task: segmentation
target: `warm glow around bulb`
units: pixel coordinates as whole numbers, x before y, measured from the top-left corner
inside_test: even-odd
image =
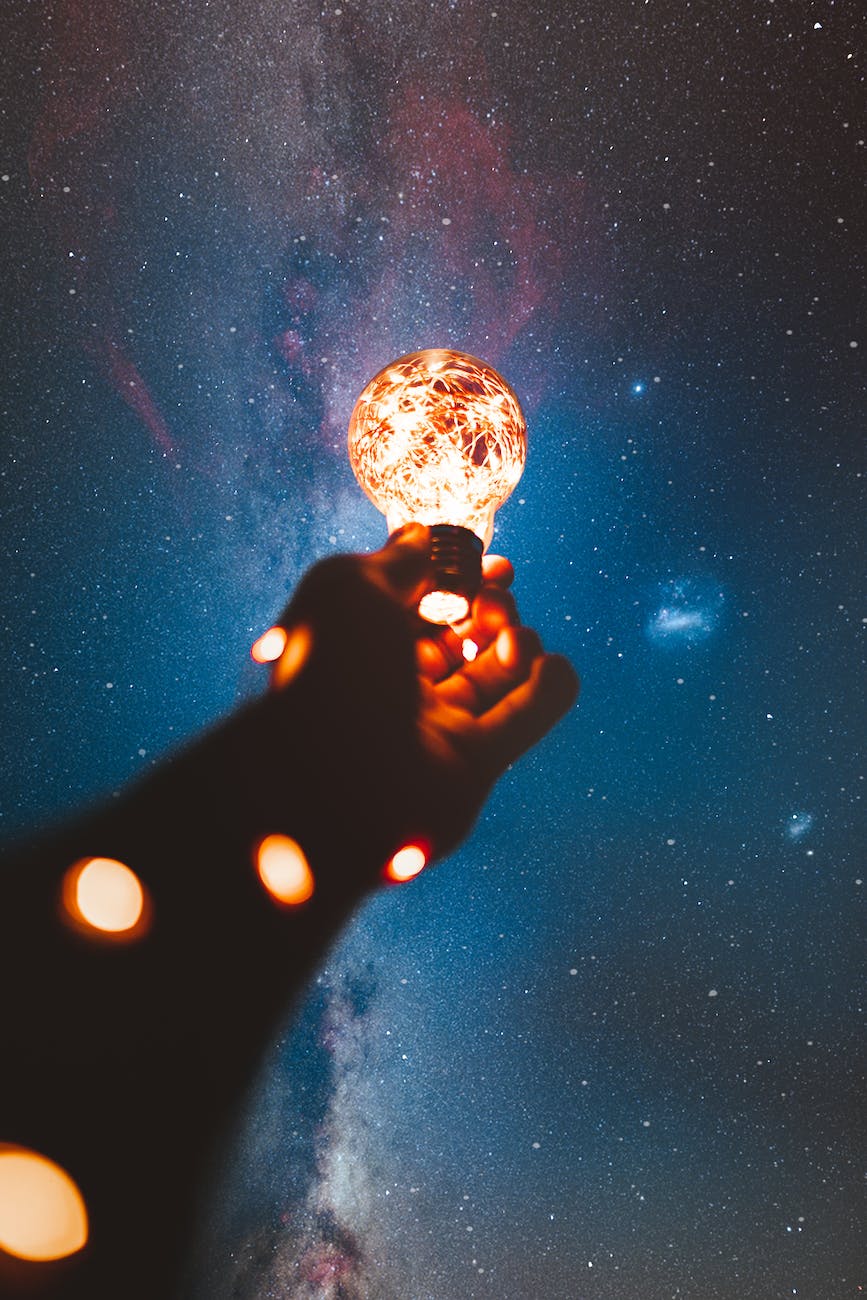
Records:
[[[0,1249],[18,1258],[36,1261],[56,1260],[78,1252],[88,1239],[88,1220],[84,1201],[76,1184],[58,1164],[33,1151],[15,1146],[1,1145],[0,1150]]]
[[[395,882],[405,882],[415,877],[423,870],[427,863],[427,857],[423,849],[419,845],[410,844],[397,851],[387,864],[385,871],[386,877]]]
[[[287,633],[285,629],[275,625],[261,635],[253,644],[250,651],[251,657],[258,663],[263,664],[272,662],[278,659],[283,652],[287,641]]]
[[[446,349],[431,349],[402,356],[375,376],[361,393],[351,416],[348,441],[350,461],[358,481],[371,500],[387,516],[389,531],[409,522],[458,525],[470,529],[487,545],[492,534],[494,510],[510,495],[522,473],[526,455],[526,425],[514,391],[491,366],[470,355]]]
[[[271,896],[281,903],[292,906],[300,905],[308,900],[314,892],[314,877],[303,851],[296,841],[287,836],[274,834],[266,837],[259,844],[256,855],[256,863],[259,876]]]
[[[62,890],[62,902],[68,917],[86,932],[99,934],[108,938],[126,939],[139,937],[147,927],[148,917],[147,900],[144,889],[137,875],[125,864],[115,859],[95,857],[80,860],[69,869],[64,878]]]

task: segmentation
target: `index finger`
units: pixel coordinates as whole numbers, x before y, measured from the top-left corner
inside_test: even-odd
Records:
[[[486,554],[482,559],[483,580],[502,588],[510,587],[514,579],[514,570],[512,564],[506,557],[496,554]]]

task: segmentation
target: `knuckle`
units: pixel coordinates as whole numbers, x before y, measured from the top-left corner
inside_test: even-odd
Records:
[[[297,621],[309,620],[318,623],[331,617],[334,610],[354,600],[354,595],[364,584],[364,575],[360,557],[352,554],[340,554],[327,557],[317,563],[305,574],[281,616],[281,622],[286,627]]]

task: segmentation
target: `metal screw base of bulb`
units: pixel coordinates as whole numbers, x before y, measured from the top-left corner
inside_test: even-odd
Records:
[[[433,571],[431,581],[431,591],[462,597],[469,606],[482,585],[481,559],[484,547],[480,538],[470,530],[462,526],[442,524],[431,526],[431,558]],[[450,618],[432,616],[426,612],[422,601],[421,614],[432,622],[450,622]]]
[[[483,551],[483,542],[475,533],[463,526],[442,524],[431,527],[431,557],[434,568],[434,579],[439,589],[462,595],[471,600],[480,590],[482,579],[481,558]]]

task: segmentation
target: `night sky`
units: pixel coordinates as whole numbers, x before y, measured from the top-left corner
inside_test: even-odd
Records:
[[[215,1176],[186,1295],[202,1300],[835,1300],[862,1293],[859,1176],[864,1147],[862,973],[864,662],[862,231],[864,131],[855,2],[589,0],[583,5],[488,0],[184,3],[60,0],[3,7],[4,98],[0,192],[6,309],[2,321],[2,828],[16,837],[115,789],[264,683],[248,652],[306,568],[326,553],[379,547],[386,525],[355,484],[345,451],[346,426],[357,392],[390,359],[421,347],[452,346],[491,361],[519,393],[530,426],[527,472],[499,517],[493,548],[513,558],[521,616],[582,673],[580,706],[501,780],[473,837],[446,863],[372,900],[345,933],[278,1042]]]

